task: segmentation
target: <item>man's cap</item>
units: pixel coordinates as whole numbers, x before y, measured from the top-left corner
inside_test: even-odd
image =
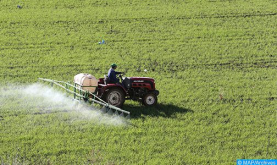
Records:
[[[116,67],[118,66],[114,63],[110,65],[112,66],[110,67]]]

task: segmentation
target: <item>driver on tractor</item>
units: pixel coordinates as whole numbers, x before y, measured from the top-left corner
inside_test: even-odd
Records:
[[[108,82],[106,83],[119,83],[119,80],[116,76],[116,75],[124,73],[122,72],[117,72],[114,70],[118,67],[117,66],[115,63],[111,65],[111,67],[108,72],[108,77],[106,81]]]

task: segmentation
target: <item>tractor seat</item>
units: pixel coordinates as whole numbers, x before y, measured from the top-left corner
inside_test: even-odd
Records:
[[[104,83],[106,86],[109,82],[110,84],[110,81],[109,76],[108,78],[105,74],[104,77]]]

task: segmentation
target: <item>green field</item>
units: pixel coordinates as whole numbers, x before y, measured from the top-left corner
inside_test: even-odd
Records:
[[[0,164],[7,164],[190,164],[236,164],[236,159],[277,159],[277,153],[277,80],[277,4],[276,0],[155,0],[151,1],[141,0],[85,0],[37,1],[33,0],[19,1],[0,0]],[[126,76],[155,77],[156,87],[160,93],[157,107],[147,108],[134,101],[126,101],[122,109],[132,112],[130,121],[100,114],[95,110],[90,111],[90,106],[76,107],[70,98],[65,97],[63,92],[37,83],[39,77],[72,82],[74,75],[81,73],[89,73],[99,78],[106,74],[111,63],[118,63],[118,71],[124,71]],[[104,39],[106,44],[98,44]]]

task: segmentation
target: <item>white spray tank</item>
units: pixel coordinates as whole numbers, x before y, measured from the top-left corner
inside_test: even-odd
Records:
[[[74,76],[74,83],[75,83],[81,86],[82,89],[90,92],[93,93],[95,92],[96,88],[98,85],[98,81],[93,75],[86,73],[81,73]]]

